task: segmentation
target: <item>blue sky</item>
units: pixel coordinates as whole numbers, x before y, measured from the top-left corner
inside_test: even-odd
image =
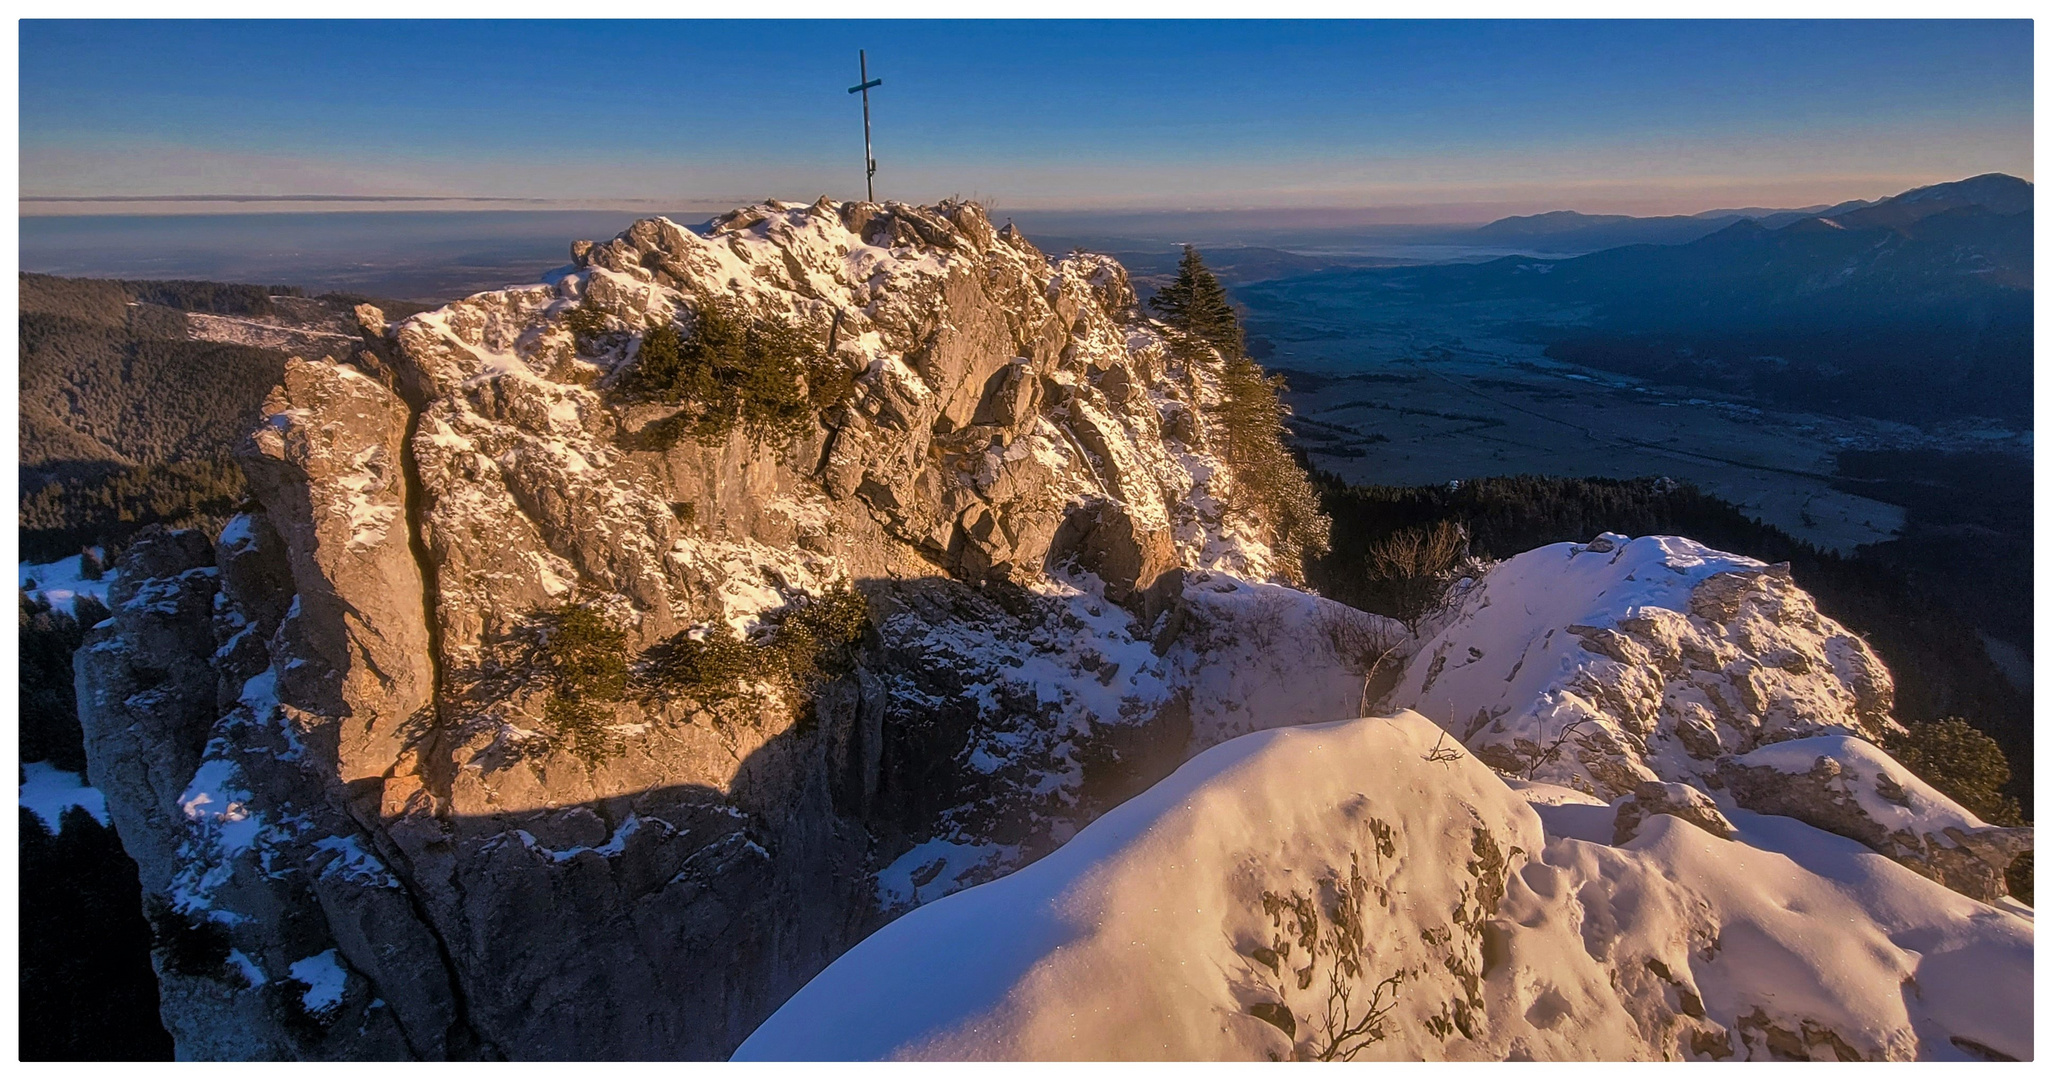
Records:
[[[861,151],[854,50],[862,45],[885,84],[874,99],[880,196],[977,195],[1014,208],[1436,207],[1457,218],[1460,208],[1667,212],[1731,205],[1790,205],[1887,194],[1912,185],[1995,170],[2031,177],[2031,40],[2028,22],[927,23],[719,22],[183,23],[21,22],[21,181],[24,195],[323,194],[497,197],[592,205],[860,195]]]

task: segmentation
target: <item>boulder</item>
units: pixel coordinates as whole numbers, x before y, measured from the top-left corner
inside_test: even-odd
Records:
[[[1633,794],[1617,803],[1613,843],[1621,846],[1632,839],[1645,819],[1657,815],[1673,816],[1722,839],[1730,839],[1736,831],[1708,795],[1689,785],[1648,780],[1638,785]]]
[[[1118,503],[1107,501],[1073,511],[1064,521],[1047,552],[1050,565],[1072,560],[1081,568],[1097,575],[1104,582],[1107,597],[1121,604],[1147,591],[1164,572],[1177,565],[1173,539],[1166,529],[1145,529]]]
[[[1876,746],[1861,739],[1839,735],[1785,741],[1718,762],[1717,779],[1739,805],[1753,812],[1791,817],[1828,832],[1851,838],[1923,875],[1975,899],[1990,903],[2008,892],[2004,873],[2015,858],[2033,849],[2032,829],[1990,826],[1904,768]]]

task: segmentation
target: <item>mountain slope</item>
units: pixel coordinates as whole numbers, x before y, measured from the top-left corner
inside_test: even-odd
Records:
[[[1797,209],[1778,209],[1757,207],[1709,210],[1694,214],[1641,217],[1558,211],[1499,219],[1472,230],[1463,238],[1477,244],[1517,247],[1535,251],[1577,254],[1636,244],[1685,244],[1720,230],[1741,219],[1751,220],[1767,228],[1778,228],[1809,217],[1832,217],[1873,205],[1862,199],[1831,205],[1820,205]]]
[[[1182,831],[1118,872],[1140,889],[1215,887],[1163,872],[1292,847],[1274,831],[1295,820],[1306,860],[1240,890],[1233,931],[1295,919],[1304,950],[1334,929],[1341,982],[1285,976],[1280,938],[1267,945],[1273,996],[1250,1023],[1312,1036],[1290,991],[1345,985],[1355,1010],[1375,1005],[1363,958],[1371,880],[1396,911],[1371,942],[1417,986],[1387,1047],[1421,1055],[1659,1056],[1724,1052],[1942,1056],[1941,1029],[2007,1054],[2021,1043],[2004,1012],[1968,1025],[1941,946],[1924,968],[1887,934],[1965,942],[2007,979],[2026,928],[1886,860],[1956,877],[1946,827],[1983,863],[2028,841],[1925,806],[1905,840],[1869,837],[1871,776],[1818,769],[1789,813],[1878,847],[1795,860],[1865,895],[1875,874],[1914,881],[1886,919],[1776,868],[1777,889],[1857,931],[1843,952],[1790,939],[1807,922],[1750,895],[1698,912],[1781,841],[1704,849],[1672,815],[1715,825],[1711,780],[1787,763],[1632,748],[1632,707],[1603,713],[1618,745],[1589,746],[1558,779],[1629,796],[1652,864],[1552,842],[1539,812],[1458,745],[1412,718],[1230,741],[1278,727],[1349,718],[1421,644],[1455,652],[1432,692],[1485,670],[1458,647],[1296,589],[1256,493],[1237,489],[1229,452],[1242,409],[1218,352],[1139,315],[1123,268],[1099,255],[1052,259],[969,204],[833,203],[748,206],[693,232],[661,218],[572,250],[574,261],[537,285],[488,293],[392,323],[365,305],[351,362],[289,360],[237,455],[256,503],[217,532],[149,530],[121,555],[101,621],[75,655],[88,770],[140,872],[169,1028],[185,1058],[723,1058],[823,968],[889,921],[884,936],[1106,852],[1091,824],[1122,803],[1144,816],[1200,788],[1228,825],[1170,808]],[[1643,589],[1645,602],[1689,607],[1678,673],[1646,647],[1604,668],[1599,633],[1562,652],[1567,688],[1647,690],[1669,673],[1731,690],[1731,752],[1766,738],[1872,735],[1878,682],[1857,642],[1803,616],[1807,599],[1683,541],[1642,542],[1610,575],[1681,573],[1687,593]],[[1140,979],[1183,1015],[1166,1029],[1124,1025],[1181,1053],[1298,1052],[1241,1022],[1218,1042],[1214,967],[1188,980]],[[1811,988],[1791,1003],[1758,1000],[1751,976],[1694,957],[1727,925],[1759,932],[1786,985]],[[1048,1053],[1047,1014],[1024,1009],[1018,1036],[930,1044],[938,1054]],[[1212,746],[1223,762],[1260,759],[1261,791],[1213,792],[1204,770],[1156,784]],[[1617,927],[1619,967],[1585,948],[1561,900],[1570,884]],[[974,953],[936,958],[999,993],[1007,940],[984,932]],[[1534,950],[1514,985],[1486,980],[1520,941]],[[1931,1005],[1904,1004],[1899,977],[1918,971],[1939,989]],[[1296,751],[1337,733],[1353,741],[1319,765]],[[1391,783],[1348,786],[1360,760],[1382,760]],[[1190,962],[1222,960],[1212,925]],[[1263,825],[1237,799],[1289,812]],[[1862,743],[1830,751],[1871,772]],[[1342,890],[1317,883],[1348,854]]]
[[[1826,212],[1823,216],[1846,228],[1901,228],[1939,213],[1969,207],[1979,207],[1996,216],[2012,216],[2032,212],[2034,204],[2034,186],[2028,182],[2002,173],[1989,173],[1961,180],[1909,190],[1875,204],[1839,213]]]

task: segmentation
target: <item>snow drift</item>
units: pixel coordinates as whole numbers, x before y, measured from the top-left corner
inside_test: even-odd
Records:
[[[1961,896],[1842,839],[1790,821],[1730,810],[1741,836],[1725,840],[1672,816],[1654,815],[1619,847],[1550,833],[1526,798],[1420,714],[1261,731],[1211,748],[1032,867],[924,906],[866,939],[802,989],[741,1046],[736,1059],[959,1058],[1036,1059],[1881,1059],[2031,1056],[2031,931],[2028,921]]]

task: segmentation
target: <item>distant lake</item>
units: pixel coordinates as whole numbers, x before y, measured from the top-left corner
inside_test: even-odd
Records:
[[[625,211],[408,211],[189,215],[20,216],[20,270],[71,276],[157,279],[178,278],[301,286],[312,292],[345,291],[401,299],[446,300],[489,289],[537,281],[544,272],[568,263],[570,242],[580,239],[608,240],[644,214]],[[701,212],[677,215],[679,221],[696,224],[707,216]]]

